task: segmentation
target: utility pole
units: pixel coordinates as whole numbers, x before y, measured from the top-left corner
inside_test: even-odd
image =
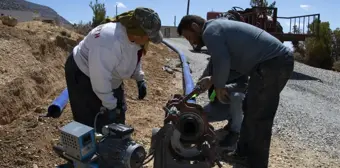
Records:
[[[116,3],[116,18],[118,14],[118,5]]]
[[[188,0],[187,7],[187,15],[189,15],[190,2],[190,0]]]
[[[176,16],[174,16],[174,25],[176,28]]]

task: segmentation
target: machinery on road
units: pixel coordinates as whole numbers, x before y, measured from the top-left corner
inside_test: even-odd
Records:
[[[239,7],[232,7],[232,9],[226,12],[217,12],[213,11],[207,12],[207,20],[214,19],[222,17],[226,17],[231,20],[241,21],[258,27],[268,32],[277,38],[282,42],[289,41],[293,42],[293,46],[294,45],[298,44],[298,41],[304,41],[307,37],[318,36],[319,30],[320,14],[316,14],[297,16],[285,17],[281,17],[277,16],[278,9],[270,7],[256,7],[248,8],[244,9]],[[289,32],[284,34],[282,24],[277,19],[284,20],[286,25],[289,26]],[[193,46],[194,51],[200,51],[203,46]]]

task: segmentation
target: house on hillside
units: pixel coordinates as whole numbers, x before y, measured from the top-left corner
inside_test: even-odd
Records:
[[[41,17],[39,13],[37,12],[28,11],[10,10],[4,10],[0,9],[0,14],[3,15],[7,16],[11,16],[17,19],[19,23],[20,22],[24,22],[36,20],[42,21],[48,23],[53,23],[57,25],[59,25],[61,24],[60,19],[57,18]]]

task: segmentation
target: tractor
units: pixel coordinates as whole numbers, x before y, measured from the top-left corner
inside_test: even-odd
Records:
[[[274,36],[280,40],[281,42],[290,41],[295,45],[297,45],[299,41],[305,41],[306,37],[318,36],[320,19],[320,14],[315,14],[298,16],[286,17],[278,17],[277,14],[278,9],[270,7],[255,7],[243,9],[239,7],[232,7],[232,9],[226,12],[217,12],[213,11],[207,12],[207,20],[215,19],[225,17],[231,20],[239,21],[247,23],[258,27],[266,31]],[[284,34],[283,29],[278,19],[286,20],[286,23],[289,27],[289,32]],[[193,45],[193,51],[199,52],[203,46],[197,46]]]

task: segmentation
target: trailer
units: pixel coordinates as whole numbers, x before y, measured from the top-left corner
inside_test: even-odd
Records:
[[[282,42],[289,41],[296,45],[300,41],[305,41],[306,38],[311,37],[315,37],[319,35],[320,19],[320,14],[303,15],[299,16],[281,17],[277,16],[278,10],[277,8],[265,7],[254,7],[245,9],[238,7],[232,7],[232,9],[226,12],[219,12],[213,11],[207,12],[207,20],[216,19],[222,17],[226,17],[229,19],[244,22],[258,27],[266,31],[271,34],[277,38]],[[289,23],[289,29],[287,33],[284,32],[281,24],[278,19],[282,20],[286,23]],[[193,46],[194,51],[200,51],[203,46]]]

